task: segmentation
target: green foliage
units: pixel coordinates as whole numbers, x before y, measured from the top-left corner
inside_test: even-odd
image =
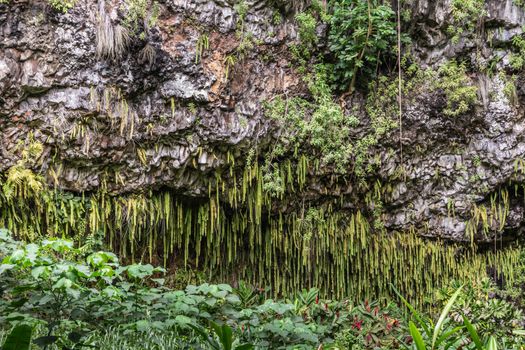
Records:
[[[517,35],[512,38],[512,51],[510,58],[510,63],[511,67],[515,70],[520,70],[524,67],[525,61],[525,39],[521,35]]]
[[[70,9],[74,7],[77,1],[78,0],[48,0],[51,6],[56,9],[63,12],[67,12]]]
[[[514,5],[522,8],[525,8],[525,0],[514,0],[512,1]]]
[[[195,59],[195,63],[198,64],[202,57],[203,52],[209,49],[209,36],[205,33],[200,35],[197,41],[196,48]]]
[[[100,1],[98,12],[96,19],[97,20],[96,27],[96,34],[97,42],[96,49],[97,57],[108,59],[115,61],[121,59],[130,41],[130,33],[128,28],[120,25],[113,25],[110,17],[106,10],[104,1]]]
[[[237,16],[237,29],[238,33],[244,33],[244,26],[247,13],[248,13],[249,7],[245,0],[239,0],[235,3],[234,8],[235,12],[236,10]]]
[[[347,328],[345,327],[336,337],[336,344],[343,349],[399,349],[406,341],[406,329],[400,320],[401,316],[398,307],[391,303],[384,308],[380,308],[378,304],[374,302],[364,302],[354,307],[351,313],[352,324]]]
[[[264,298],[261,291],[242,282],[237,290],[226,284],[189,285],[183,290],[172,290],[164,285],[164,278],[158,278],[164,270],[148,265],[134,264],[121,267],[115,254],[100,251],[94,252],[73,246],[71,241],[52,239],[36,244],[26,244],[15,241],[4,231],[0,231],[0,341],[3,333],[25,324],[24,335],[17,331],[16,340],[9,335],[6,344],[26,339],[29,331],[34,333],[32,343],[41,347],[52,346],[71,348],[95,347],[107,349],[238,349],[311,349],[320,347],[362,349],[400,349],[410,343],[401,310],[393,304],[383,307],[376,302],[353,305],[349,300],[335,301],[319,299],[319,289],[312,288],[298,293],[294,299],[282,301]],[[420,313],[402,297],[417,324],[410,321],[410,333],[418,349],[441,349],[443,344],[476,344],[476,349],[494,348],[496,336],[501,344],[520,344],[518,339],[507,340],[522,333],[514,328],[501,338],[496,327],[508,327],[500,323],[491,326],[495,333],[485,328],[486,323],[475,314],[482,315],[494,306],[488,305],[486,310],[479,314],[467,305],[476,305],[487,289],[477,295],[457,289],[447,303],[435,324],[430,318]],[[312,213],[307,221],[317,221],[318,214]],[[497,307],[490,317],[497,317]],[[211,324],[212,333],[207,329]]]
[[[505,77],[505,84],[503,90],[504,93],[509,102],[513,105],[517,105],[518,103],[518,98],[516,85],[517,77],[514,75],[509,78]]]
[[[32,331],[32,326],[21,324],[14,327],[9,334],[6,339],[1,349],[4,350],[30,350]]]
[[[401,297],[412,312],[412,315],[418,323],[421,331],[412,320],[409,323],[409,329],[417,350],[431,350],[445,348],[445,349],[457,347],[461,344],[463,338],[458,336],[459,332],[464,327],[454,327],[449,317],[448,316],[456,300],[461,292],[461,287],[455,291],[447,302],[440,314],[438,320],[434,323],[431,319],[420,314]]]
[[[445,94],[447,102],[446,108],[443,111],[446,116],[456,117],[468,112],[474,107],[478,100],[477,93],[477,88],[471,84],[470,78],[466,75],[466,69],[463,63],[459,64],[455,61],[449,61],[438,69],[439,78],[436,83],[436,87],[442,89]]]
[[[214,332],[217,339],[209,336],[207,331],[203,328],[199,326],[189,324],[209,345],[211,349],[216,350],[250,350],[255,347],[251,344],[243,344],[234,346],[235,342],[233,336],[232,328],[225,324],[220,325],[210,320],[210,325]]]
[[[451,5],[451,23],[447,29],[447,31],[452,37],[452,42],[457,43],[464,32],[472,33],[477,29],[480,24],[482,18],[486,15],[486,11],[484,10],[485,0],[452,0]]]
[[[78,0],[47,0],[47,1],[54,9],[65,13],[66,12],[75,6]],[[10,0],[0,0],[0,4],[6,4],[10,2]]]
[[[395,50],[395,45],[397,38],[395,19],[394,13],[388,4],[382,4],[378,1],[372,0],[340,0],[335,2],[330,24],[329,43],[329,48],[335,59],[333,80],[338,89],[353,91],[358,76],[365,82],[376,75],[377,66],[382,64]]]
[[[318,42],[318,38],[316,34],[316,30],[317,22],[313,15],[311,13],[303,12],[304,13],[299,13],[294,17],[298,25],[298,31],[299,37],[303,45],[311,48]]]
[[[267,115],[280,123],[282,132],[280,136],[280,146],[274,147],[266,159],[266,174],[273,173],[272,178],[276,177],[277,166],[272,163],[285,154],[285,149],[296,149],[306,143],[318,152],[322,166],[332,166],[338,173],[345,173],[352,155],[352,145],[349,141],[350,129],[356,127],[359,122],[354,116],[346,116],[338,104],[333,101],[330,88],[327,82],[328,78],[328,67],[319,64],[316,68],[316,74],[307,76],[305,80],[313,97],[312,102],[296,97],[284,99],[278,95],[267,107]],[[273,191],[277,189],[279,194],[285,190],[281,184],[268,189]],[[275,180],[270,183],[276,184]]]
[[[124,25],[125,25],[133,36],[139,34],[141,39],[145,39],[150,28],[156,25],[159,14],[159,4],[154,0],[125,0],[123,5],[125,9]]]
[[[438,320],[434,323],[432,319],[420,313],[412,306],[398,293],[400,298],[411,312],[413,319],[417,322],[409,321],[409,329],[417,350],[451,348],[459,346],[471,345],[478,350],[493,349],[497,347],[495,339],[507,349],[517,349],[522,342],[519,336],[523,331],[516,329],[519,322],[523,322],[522,312],[514,309],[502,300],[497,303],[486,302],[495,289],[492,283],[488,279],[478,282],[459,286],[453,285],[440,291],[440,300],[444,305]],[[507,321],[501,322],[502,317]]]
[[[296,14],[295,19],[298,26],[298,33],[300,41],[300,44],[296,45],[291,45],[290,49],[295,59],[299,62],[302,67],[305,67],[306,63],[311,57],[319,40],[317,36],[316,30],[318,23],[311,9],[307,11]]]
[[[102,345],[100,341],[108,338],[103,335],[109,328],[126,336],[137,333],[146,334],[161,332],[177,334],[185,344],[197,344],[199,335],[216,349],[251,349],[247,343],[252,343],[261,348],[285,346],[308,348],[323,343],[330,343],[334,333],[354,322],[347,302],[336,302],[319,300],[317,289],[302,293],[293,301],[285,302],[255,298],[248,292],[249,286],[243,285],[243,301],[230,286],[225,284],[213,285],[187,286],[184,291],[175,291],[163,286],[164,280],[156,277],[162,270],[149,265],[136,265],[120,266],[114,254],[100,251],[92,253],[73,247],[73,242],[55,239],[44,241],[40,244],[24,244],[14,241],[2,230],[3,257],[0,272],[1,299],[0,304],[1,325],[24,323],[30,325],[38,335],[45,334],[33,340],[34,344],[55,344],[68,347]],[[201,325],[212,324],[216,337],[210,336]],[[220,321],[222,326],[215,325]]]
[[[136,319],[141,317],[138,307],[150,293],[142,287],[154,274],[162,271],[149,265],[134,265],[119,267],[117,258],[113,253],[97,252],[84,256],[83,249],[74,248],[72,242],[58,239],[45,240],[40,244],[17,244],[4,234],[1,238],[11,247],[5,254],[0,267],[0,278],[3,298],[0,304],[2,322],[22,322],[46,328],[46,335],[32,340],[36,344],[45,345],[56,343],[69,346],[73,343],[78,345],[86,332],[113,322],[121,323],[125,320],[133,326]],[[136,285],[132,285],[127,281],[135,281]]]
[[[506,286],[506,290],[502,293],[503,297],[507,298],[513,301],[513,303],[523,310],[525,310],[525,251],[523,251],[518,258],[521,263],[515,267],[517,274],[517,278],[511,283]]]
[[[496,337],[501,343],[510,348],[517,347],[523,340],[513,336],[515,332],[525,328],[524,315],[522,310],[515,305],[506,300],[507,297],[503,291],[499,290],[490,279],[486,278],[481,280],[467,283],[463,288],[461,293],[458,297],[450,313],[450,317],[455,320],[461,320],[464,316],[471,322],[476,325],[477,332],[482,339],[488,339],[491,335]],[[447,300],[456,288],[458,283],[452,283],[451,285],[438,290],[438,301]]]

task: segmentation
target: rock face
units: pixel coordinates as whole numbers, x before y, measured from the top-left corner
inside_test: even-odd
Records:
[[[237,160],[236,169],[241,169],[251,148],[262,154],[272,146],[279,134],[278,125],[264,115],[263,103],[278,95],[305,95],[306,87],[292,62],[288,46],[298,40],[294,13],[305,4],[299,1],[276,3],[260,0],[246,1],[247,13],[242,19],[233,0],[159,0],[160,15],[155,25],[130,39],[120,60],[97,56],[101,18],[107,16],[113,26],[123,20],[119,1],[99,3],[93,0],[81,0],[68,13],[58,13],[45,2],[27,0],[0,5],[0,171],[6,172],[21,159],[19,143],[30,136],[43,145],[43,153],[32,167],[46,176],[49,184],[74,193],[97,191],[104,184],[111,193],[134,193],[167,188],[182,196],[196,199],[208,196],[208,183],[218,169],[227,172],[230,155]],[[464,33],[457,43],[452,43],[447,33],[450,16],[450,0],[431,1],[415,0],[409,4],[412,19],[404,25],[413,38],[412,57],[421,67],[436,69],[447,60],[458,58],[467,59],[473,67],[469,78],[479,91],[479,104],[470,112],[455,118],[444,115],[445,101],[443,91],[428,88],[405,104],[402,116],[403,162],[399,153],[400,135],[396,129],[374,150],[382,160],[380,168],[367,180],[388,182],[392,188],[390,195],[384,200],[382,218],[387,231],[416,229],[418,234],[468,242],[471,226],[483,227],[483,220],[476,220],[476,208],[504,206],[506,215],[488,214],[485,233],[498,231],[513,239],[521,233],[524,211],[522,189],[514,190],[521,180],[521,159],[525,159],[522,76],[518,76],[515,99],[508,96],[508,81],[497,72],[509,72],[513,37],[521,35],[525,13],[511,1],[486,0],[487,17],[478,34]],[[300,197],[320,204],[324,198],[313,175]],[[243,34],[252,33],[241,54],[238,47]],[[366,98],[357,96],[345,107],[349,110]],[[395,178],[391,175],[401,163],[404,169],[403,176]],[[476,234],[478,241],[492,240],[493,235]],[[359,128],[370,127],[365,115]],[[349,198],[363,198],[363,191],[352,194]],[[322,39],[319,45],[321,52],[326,43]],[[271,20],[279,12],[282,20]],[[358,201],[345,206],[356,208]],[[325,36],[326,27],[317,30]]]

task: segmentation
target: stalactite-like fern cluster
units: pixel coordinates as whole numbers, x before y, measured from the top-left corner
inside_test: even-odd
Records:
[[[358,299],[387,296],[390,290],[389,283],[393,283],[415,302],[422,303],[424,295],[431,295],[434,287],[451,278],[464,279],[485,274],[489,268],[496,268],[510,280],[514,279],[513,268],[518,262],[519,250],[513,248],[481,254],[453,245],[423,241],[413,232],[388,235],[375,230],[360,210],[343,212],[335,203],[317,207],[305,207],[287,212],[275,212],[271,210],[274,198],[263,191],[263,175],[261,166],[255,161],[244,169],[241,177],[237,178],[233,171],[231,183],[223,180],[219,172],[210,180],[208,196],[200,200],[186,199],[168,191],[114,196],[102,190],[92,194],[73,195],[48,188],[37,175],[22,176],[17,185],[29,189],[13,191],[11,196],[0,195],[0,226],[9,228],[19,237],[27,239],[53,235],[75,237],[78,241],[102,233],[113,249],[129,259],[202,270],[213,280],[244,280],[260,286],[270,286],[275,294],[285,294],[311,286],[319,287],[324,295],[336,297],[351,296]],[[300,191],[311,168],[305,159],[304,166],[293,170],[291,162],[284,162],[280,168],[287,191]],[[382,192],[379,184],[374,191]]]

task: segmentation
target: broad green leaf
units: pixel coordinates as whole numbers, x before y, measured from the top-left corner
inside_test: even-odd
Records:
[[[64,277],[60,279],[53,285],[52,289],[68,289],[72,287],[73,283],[72,281]]]
[[[23,324],[21,325],[15,326],[8,336],[2,347],[2,350],[29,350],[31,341],[32,331],[32,327]]]
[[[92,272],[91,271],[89,267],[84,265],[76,264],[74,267],[74,269],[77,273],[80,276],[86,278],[90,277]]]
[[[230,285],[226,284],[218,284],[217,287],[221,290],[226,291],[231,293],[232,291],[232,289]]]
[[[19,249],[17,250],[11,254],[11,255],[8,262],[16,264],[20,262],[24,259],[25,255],[25,251],[21,249]]]
[[[220,291],[216,290],[218,291],[212,291],[210,294],[216,298],[217,298],[221,299],[226,297],[228,293],[227,291],[223,291],[225,290]]]
[[[152,281],[156,283],[160,286],[163,286],[165,282],[165,279],[163,278],[157,278],[159,279],[155,278],[157,279],[152,279]]]
[[[409,327],[410,333],[413,339],[415,344],[416,344],[417,350],[426,350],[426,348],[421,334],[412,320],[409,323]]]
[[[35,244],[27,244],[25,248],[26,254],[27,259],[28,259],[32,262],[34,262],[36,260],[39,250],[39,246]]]
[[[1,230],[0,228],[0,240],[7,241],[11,239],[11,235],[9,231],[6,229],[2,228]]]
[[[146,320],[140,320],[136,322],[136,327],[137,331],[142,332],[142,331],[146,331],[150,329],[150,323]]]
[[[175,317],[175,321],[180,324],[183,325],[189,324],[192,323],[192,319],[186,316],[182,315],[178,315]]]
[[[33,278],[38,279],[43,273],[47,272],[49,268],[46,266],[38,266],[31,270],[31,274]]]
[[[222,330],[221,343],[223,344],[224,350],[231,350],[232,348],[233,339],[232,328],[225,324],[222,325]]]

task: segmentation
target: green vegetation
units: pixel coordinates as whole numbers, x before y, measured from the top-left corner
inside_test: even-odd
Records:
[[[513,2],[512,0],[513,4],[519,7],[525,8],[525,1],[523,0],[513,0]]]
[[[455,61],[450,61],[440,67],[438,73],[440,78],[436,82],[436,87],[442,89],[446,96],[447,105],[443,112],[446,116],[456,117],[469,112],[476,104],[478,100],[476,87],[472,85],[471,81],[466,74],[466,66],[462,63],[459,64]]]
[[[391,54],[396,52],[397,33],[394,13],[389,5],[373,0],[340,0],[335,3],[330,23],[329,48],[335,59],[333,82],[338,89],[352,92],[355,88],[358,76],[360,81],[366,81],[376,76],[377,66],[382,64]]]
[[[520,251],[511,247],[495,253],[456,252],[462,246],[446,245],[441,242],[427,242],[410,233],[385,235],[375,234],[371,224],[362,211],[343,213],[337,210],[338,196],[331,206],[314,207],[310,204],[284,215],[270,216],[268,209],[274,199],[263,191],[264,181],[263,170],[253,156],[251,164],[245,167],[241,177],[232,176],[239,186],[230,186],[218,173],[209,181],[209,198],[201,202],[190,202],[166,192],[113,196],[105,191],[77,196],[48,188],[40,176],[31,171],[28,163],[19,163],[9,172],[0,195],[0,225],[7,227],[19,237],[29,240],[36,240],[40,237],[72,237],[83,243],[103,236],[112,249],[119,252],[125,259],[155,262],[168,266],[177,265],[181,271],[192,269],[203,271],[210,281],[228,281],[234,270],[236,277],[252,284],[270,286],[274,295],[293,293],[301,286],[318,287],[322,295],[339,298],[350,295],[359,299],[385,297],[391,295],[387,284],[394,281],[407,298],[419,305],[427,304],[423,296],[431,293],[437,281],[481,275],[493,265],[511,282],[517,278],[515,268]],[[276,164],[276,168],[288,193],[299,190],[306,180],[307,172],[314,172],[307,158],[299,156],[298,167],[288,160]],[[388,187],[377,184],[370,200],[371,204],[389,197]],[[108,172],[102,183],[125,181],[124,173]],[[423,275],[429,283],[419,283]],[[311,259],[316,261],[316,268],[310,264]],[[377,256],[382,256],[381,263],[377,261]]]
[[[452,21],[451,25],[447,28],[447,32],[452,36],[452,42],[457,44],[464,32],[470,33],[474,33],[480,26],[483,17],[486,16],[486,12],[484,8],[485,4],[485,0],[452,0],[451,5],[451,9]]]
[[[507,77],[503,75],[503,76],[505,83],[503,91],[506,97],[511,104],[515,106],[518,104],[518,99],[517,90],[516,86],[517,76],[514,75],[510,77]]]
[[[301,43],[307,47],[312,48],[317,43],[319,39],[316,33],[317,22],[311,13],[307,13],[303,12],[296,15],[295,18],[297,22],[298,26],[298,32]]]
[[[63,12],[67,12],[70,9],[74,7],[77,1],[78,0],[48,0],[51,6],[56,9]]]
[[[307,149],[314,151],[310,160],[315,159],[319,167],[332,170],[341,175],[353,174],[361,181],[368,175],[372,174],[378,162],[375,158],[374,149],[381,139],[398,127],[398,108],[399,80],[383,76],[370,83],[368,88],[369,94],[365,106],[365,114],[344,112],[340,104],[334,101],[332,90],[329,85],[329,73],[331,65],[315,65],[315,74],[306,75],[304,80],[308,85],[313,101],[302,98],[276,96],[266,107],[267,116],[279,122],[281,129],[278,142],[265,157],[265,165],[263,172],[266,176],[265,184],[269,184],[267,189],[278,197],[284,193],[283,182],[277,178],[278,161],[283,158],[292,158],[298,154],[292,150]],[[401,89],[407,103],[420,90],[425,88],[425,81],[431,73],[423,71],[414,65],[410,66],[403,60],[405,72],[401,82]],[[363,120],[368,121],[370,126],[365,134],[358,137],[352,137],[352,132]]]
[[[418,349],[442,349],[441,343],[469,345],[481,350],[481,339],[492,339],[497,335],[497,341],[508,349],[518,349],[521,339],[523,319],[518,311],[500,297],[501,291],[489,282],[473,283],[453,291],[454,286],[441,290],[444,299],[437,306],[445,305],[439,319],[434,325],[431,315],[420,313],[402,297],[410,316],[392,302],[371,302],[355,303],[350,300],[337,301],[320,299],[318,290],[314,288],[298,292],[290,299],[280,300],[266,299],[264,291],[241,282],[237,289],[225,284],[188,285],[184,290],[175,290],[167,287],[163,269],[141,264],[120,265],[115,254],[97,250],[98,243],[77,247],[69,240],[53,239],[27,244],[13,240],[7,231],[0,229],[0,316],[0,342],[5,350],[29,348],[29,343],[48,349],[100,347],[107,349],[210,349],[224,350],[235,349],[306,349],[317,348],[400,349],[414,346]],[[485,322],[488,314],[504,319],[506,323],[492,324]],[[454,292],[447,302],[449,290]]]
[[[265,174],[269,167],[274,170],[278,168],[274,162],[284,155],[285,149],[292,150],[297,149],[306,143],[318,151],[320,158],[320,166],[332,166],[340,173],[345,173],[350,161],[352,146],[349,140],[350,130],[358,124],[359,120],[352,116],[346,116],[340,106],[333,101],[331,91],[328,85],[328,70],[326,66],[318,65],[316,73],[305,78],[313,98],[312,102],[299,98],[282,99],[279,95],[267,106],[267,115],[280,123],[283,132],[280,137],[281,146],[273,148],[271,152],[266,158]],[[281,187],[280,194],[285,188]],[[311,117],[307,120],[307,116]]]
[[[413,319],[417,322],[409,321],[409,329],[417,350],[458,348],[467,345],[476,350],[494,350],[498,348],[498,344],[505,349],[521,349],[522,341],[521,336],[525,335],[525,331],[517,328],[524,326],[522,310],[516,310],[514,306],[504,300],[494,296],[489,297],[489,291],[498,292],[499,290],[493,286],[489,280],[483,280],[479,282],[466,284],[467,291],[464,291],[464,285],[459,286],[455,289],[447,288],[443,303],[444,307],[435,324],[431,319],[421,314],[401,296],[400,297],[411,312]]]
[[[121,59],[126,50],[131,39],[129,29],[119,24],[115,25],[114,26],[109,15],[106,11],[105,3],[101,1],[98,9],[96,30],[97,44],[96,49],[97,57],[108,59],[115,61]]]
[[[69,10],[74,7],[78,0],[47,0],[47,1],[54,9],[65,13]],[[6,4],[10,2],[10,0],[0,0],[0,4]]]
[[[300,42],[299,44],[294,44],[290,45],[290,50],[294,58],[299,64],[304,69],[315,51],[319,39],[317,35],[316,30],[318,23],[317,19],[312,11],[298,13],[295,17],[296,23],[297,23]]]
[[[123,23],[130,31],[133,35],[137,35],[141,29],[139,36],[142,40],[146,38],[146,34],[151,27],[155,26],[159,15],[159,7],[155,0],[125,0],[124,5],[126,9],[125,15]]]
[[[520,70],[524,67],[525,63],[525,39],[521,35],[517,35],[512,38],[512,53],[510,59],[510,63],[511,67],[515,70]]]
[[[404,175],[401,151],[395,148],[401,117],[400,104],[411,104],[414,95],[425,89],[440,88],[446,99],[445,116],[462,117],[477,105],[477,90],[468,76],[466,64],[450,61],[435,72],[421,70],[406,57],[401,60],[399,77],[388,64],[398,57],[395,13],[387,2],[371,0],[340,0],[329,3],[328,10],[320,4],[294,1],[299,42],[291,50],[308,91],[301,95],[280,94],[266,101],[265,114],[278,127],[269,152],[255,146],[242,161],[233,152],[205,142],[189,156],[188,171],[196,170],[202,155],[218,160],[214,171],[201,172],[208,193],[189,199],[165,189],[117,195],[111,191],[129,181],[124,167],[113,166],[100,169],[99,189],[75,194],[59,190],[62,170],[71,164],[53,163],[40,172],[39,159],[45,148],[31,135],[8,155],[19,160],[0,176],[0,226],[10,229],[19,242],[0,229],[0,341],[4,350],[27,339],[40,348],[177,349],[403,349],[494,349],[494,343],[513,350],[522,345],[524,256],[517,243],[495,251],[477,251],[476,236],[502,233],[509,213],[509,192],[503,188],[489,198],[491,205],[472,205],[464,239],[470,246],[421,239],[422,227],[412,227],[406,232],[387,232],[383,217],[395,193],[391,181]],[[156,48],[147,40],[158,16],[158,7],[151,0],[127,0],[121,8],[122,22],[113,24],[103,1],[97,17],[97,56],[114,61],[124,58],[133,37],[144,41],[137,61],[153,65]],[[97,113],[76,118],[63,141],[82,143],[82,152],[90,152],[92,132],[102,126],[132,143],[136,129],[143,126],[137,113],[117,87],[91,88],[91,108]],[[224,57],[226,81],[237,62],[242,62],[259,42],[247,29],[248,3],[236,1],[238,43]],[[473,32],[484,13],[480,1],[453,1],[451,34],[456,42],[464,33],[462,28]],[[132,146],[134,160],[146,168],[160,145],[143,139]],[[402,160],[388,176],[377,174],[384,157],[376,149],[388,144],[387,156]],[[195,49],[195,64],[199,63],[210,44],[207,30],[200,30]],[[329,54],[322,58],[317,32],[323,22],[328,23]],[[362,108],[347,108],[348,96],[359,86],[367,90],[366,99],[356,92],[351,102],[363,100]],[[515,37],[514,48],[520,53],[511,60],[515,70],[523,66],[521,37]],[[189,101],[184,106],[193,115],[206,108]],[[174,97],[164,103],[174,117],[177,106]],[[506,285],[504,291],[489,282],[493,274]],[[449,216],[456,217],[455,201],[447,201]],[[147,119],[146,132],[153,138],[156,126]],[[393,284],[400,290],[401,308],[395,302]],[[505,86],[505,95],[515,98],[516,87]],[[482,158],[476,157],[471,163],[480,168]],[[275,25],[284,18],[278,12],[273,21]],[[195,140],[194,135],[184,135],[187,141]],[[336,92],[346,92],[338,101]],[[479,182],[479,174],[468,179]],[[320,195],[312,200],[312,189]],[[239,125],[248,126],[243,116]],[[126,263],[120,265],[117,252]]]
[[[195,63],[198,64],[202,57],[203,52],[209,49],[209,36],[205,33],[200,35],[197,41],[196,48],[195,59]]]
[[[100,1],[96,17],[96,51],[97,57],[114,61],[118,61],[123,58],[126,51],[132,40],[137,37],[147,41],[150,28],[155,25],[159,14],[159,9],[158,5],[155,1],[147,0],[126,0],[122,5],[125,16],[121,23],[114,24],[106,10],[107,5],[105,1]],[[154,63],[156,54],[154,47],[147,42],[137,56],[139,63],[146,63],[150,66]]]

